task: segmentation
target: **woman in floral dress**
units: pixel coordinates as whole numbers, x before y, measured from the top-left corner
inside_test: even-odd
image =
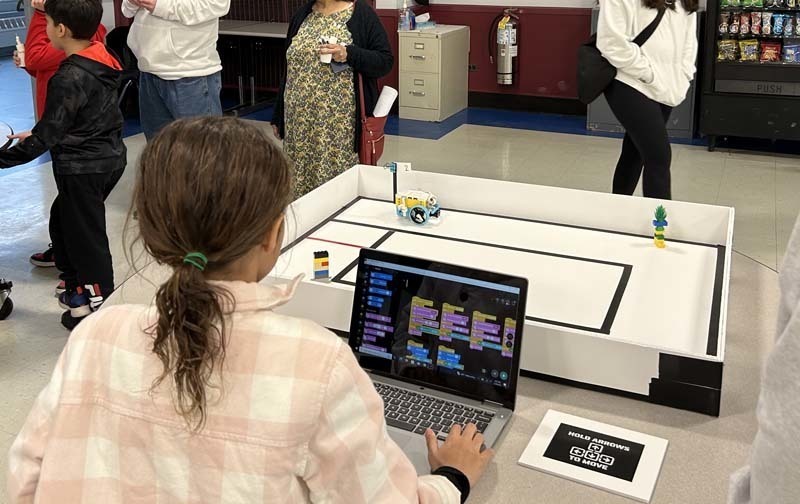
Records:
[[[357,149],[361,126],[358,87],[358,73],[364,77],[364,96],[367,115],[371,115],[378,97],[377,80],[391,70],[393,59],[385,30],[373,9],[363,0],[313,0],[296,13],[289,28],[287,39],[287,74],[279,93],[272,122],[277,137],[283,139],[286,152],[295,164],[297,198],[310,191],[358,163]],[[320,54],[332,54],[332,64],[321,62]],[[323,44],[321,40],[336,37],[337,44]]]

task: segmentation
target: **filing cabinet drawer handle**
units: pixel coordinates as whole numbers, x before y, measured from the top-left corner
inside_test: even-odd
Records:
[[[409,91],[409,94],[416,96],[426,96],[426,93],[421,91]]]
[[[420,60],[426,60],[426,56],[424,55],[411,55],[409,56],[411,59]]]

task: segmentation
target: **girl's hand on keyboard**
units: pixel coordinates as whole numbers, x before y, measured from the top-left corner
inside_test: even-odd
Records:
[[[477,429],[475,424],[470,423],[462,430],[461,425],[454,425],[449,433],[445,442],[440,445],[434,432],[429,428],[425,434],[428,450],[428,457],[432,472],[443,466],[452,467],[462,472],[469,480],[471,488],[475,485],[482,475],[486,467],[494,455],[494,451],[484,447],[484,437]]]

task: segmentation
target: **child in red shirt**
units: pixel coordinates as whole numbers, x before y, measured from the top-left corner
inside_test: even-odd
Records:
[[[36,81],[36,119],[41,118],[43,113],[46,100],[48,82],[58,69],[60,64],[66,58],[64,51],[53,48],[46,34],[46,19],[44,11],[45,0],[32,0],[33,14],[29,25],[25,42],[25,69]],[[91,40],[103,43],[106,35],[106,28],[101,24]],[[14,62],[18,63],[16,57]]]

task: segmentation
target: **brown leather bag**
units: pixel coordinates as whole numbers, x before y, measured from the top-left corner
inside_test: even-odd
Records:
[[[383,153],[384,147],[384,128],[386,123],[387,117],[367,117],[365,108],[364,95],[363,78],[361,74],[358,75],[359,83],[360,106],[362,129],[359,144],[359,163],[367,165],[378,165],[379,160]]]

